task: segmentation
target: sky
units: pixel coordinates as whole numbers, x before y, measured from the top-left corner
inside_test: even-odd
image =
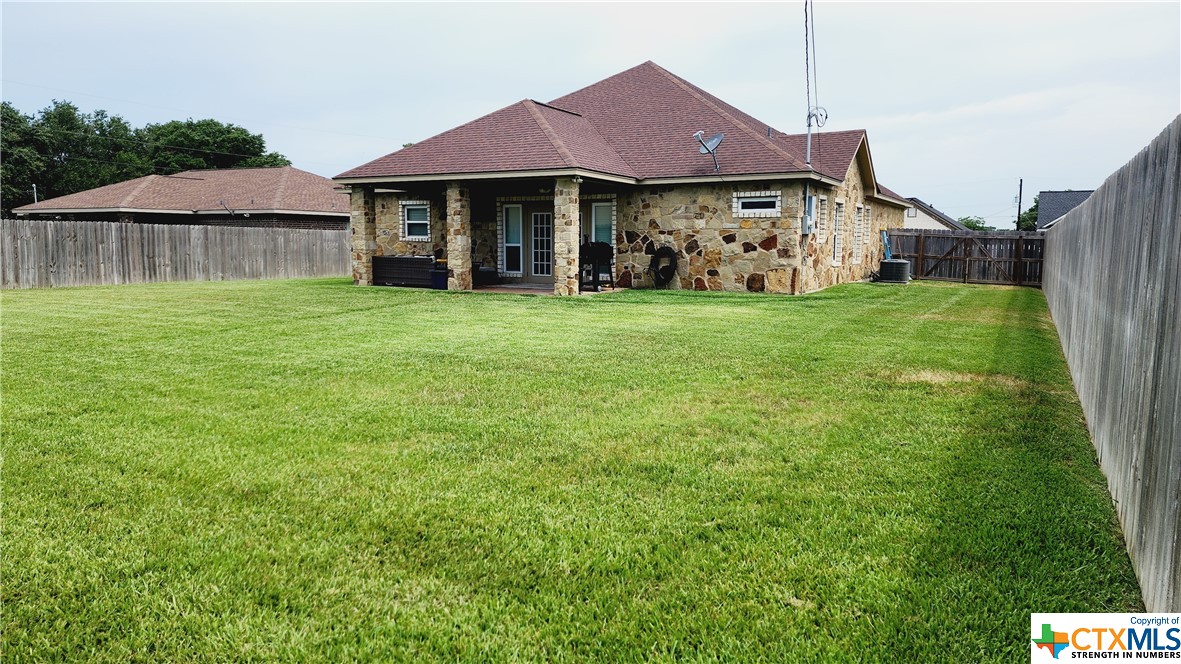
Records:
[[[211,117],[264,135],[268,148],[288,156],[295,166],[328,177],[526,98],[545,102],[650,60],[782,131],[801,134],[806,128],[804,3],[320,3],[310,2],[2,3],[2,98],[30,116],[56,100],[69,100],[86,112],[102,109],[135,125]],[[1092,189],[1134,156],[1181,113],[1181,3],[881,2],[849,3],[818,0],[814,6],[816,69],[814,99],[829,112],[823,131],[866,129],[878,181],[904,196],[920,198],[955,218],[977,215],[998,228],[1013,228],[1019,179],[1024,179],[1023,210],[1039,190]]]

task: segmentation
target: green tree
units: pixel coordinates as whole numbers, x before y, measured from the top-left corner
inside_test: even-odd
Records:
[[[957,221],[970,229],[974,231],[989,231],[996,230],[994,227],[986,225],[985,221],[983,218],[975,216],[966,216],[958,219]]]
[[[1017,224],[1017,231],[1035,231],[1037,227],[1038,207],[1038,196],[1035,194],[1033,205],[1026,211],[1019,214]]]
[[[288,166],[291,162],[281,154],[267,151],[262,134],[253,134],[244,128],[210,119],[177,121],[134,128],[122,118],[102,110],[86,113],[70,102],[56,100],[33,116],[24,115],[11,104],[4,102],[0,139],[0,206],[7,215],[12,208],[33,203],[32,187],[36,183],[40,199],[62,196],[154,173],[171,174],[182,170]]]
[[[185,121],[173,121],[161,124],[149,124],[136,132],[136,138],[140,141],[146,158],[156,172],[170,174],[186,170],[234,168],[239,167],[273,167],[290,165],[291,161],[279,153],[266,151],[262,134],[253,134],[241,127],[211,119],[197,120],[189,119]]]
[[[101,109],[90,114],[82,113],[73,103],[54,100],[53,105],[42,110],[34,121],[33,129],[37,138],[38,148],[45,162],[43,170],[39,175],[39,190],[45,198],[65,195],[122,181],[150,173],[151,168],[139,153],[132,126],[119,116],[111,116]]]
[[[45,163],[39,150],[33,126],[33,118],[19,112],[14,106],[4,101],[0,106],[0,183],[0,211],[7,218],[12,208],[28,204],[33,202],[33,185],[37,183],[36,176],[43,171]]]

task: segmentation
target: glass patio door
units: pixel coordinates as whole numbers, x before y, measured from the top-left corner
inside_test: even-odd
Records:
[[[553,273],[553,214],[548,212],[536,212],[531,214],[531,275],[535,277],[551,277]]]

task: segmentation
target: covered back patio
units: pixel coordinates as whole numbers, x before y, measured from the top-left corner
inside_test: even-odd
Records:
[[[446,262],[448,290],[466,290],[496,284],[512,288],[544,287],[556,295],[577,295],[582,277],[597,273],[604,286],[615,284],[613,257],[616,240],[617,196],[625,185],[579,174],[553,176],[407,181],[350,182],[353,275],[356,285],[374,285],[373,258],[388,256],[429,256]],[[580,245],[595,242],[596,269],[580,270]]]

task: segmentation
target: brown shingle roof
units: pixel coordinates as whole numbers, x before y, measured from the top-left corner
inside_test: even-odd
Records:
[[[634,172],[606,142],[586,119],[577,114],[526,99],[443,133],[343,173],[339,177],[429,175],[578,168],[635,178]]]
[[[188,171],[170,176],[152,175],[51,199],[17,208],[13,212],[32,212],[48,210],[142,210],[184,212],[223,210],[223,205],[235,211],[253,211],[276,210],[299,212],[349,214],[349,196],[335,189],[332,180],[289,166],[278,168],[262,168]]]
[[[862,142],[866,136],[865,130],[857,130],[830,132],[812,132],[812,166],[814,170],[838,180],[843,180]],[[807,155],[807,134],[780,135],[778,139],[784,149],[794,154]]]
[[[641,179],[715,175],[712,159],[698,153],[699,144],[692,138],[699,129],[709,135],[724,132],[726,137],[717,152],[722,175],[793,172],[806,170],[801,157],[794,156],[766,134],[768,126],[651,62],[645,63],[553,101],[553,105],[580,113],[592,123],[627,163],[631,164]]]
[[[692,137],[698,131],[726,134],[718,153],[721,175],[804,172],[805,135],[784,135],[758,120],[649,61],[545,104],[525,100],[341,174],[337,178],[386,177],[502,172],[577,168],[636,179],[715,176],[712,159],[698,152],[699,145]],[[865,135],[864,130],[825,133],[813,142],[813,167],[824,174],[842,181]]]

